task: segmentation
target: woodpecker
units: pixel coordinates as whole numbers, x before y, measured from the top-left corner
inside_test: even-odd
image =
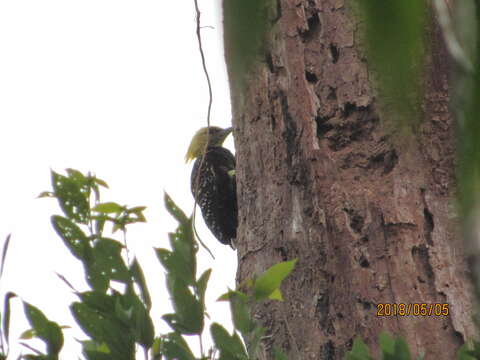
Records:
[[[232,131],[232,127],[224,129],[214,126],[199,129],[192,139],[185,158],[186,162],[195,160],[191,175],[191,192],[201,210],[205,223],[212,233],[222,244],[229,245],[233,248],[236,237],[236,231],[238,222],[237,215],[236,181],[235,176],[235,157],[230,151],[222,146],[225,139]]]

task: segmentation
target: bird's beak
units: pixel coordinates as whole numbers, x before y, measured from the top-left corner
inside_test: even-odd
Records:
[[[224,129],[224,135],[223,139],[227,139],[226,138],[229,134],[233,132],[233,127],[229,127],[229,128]]]

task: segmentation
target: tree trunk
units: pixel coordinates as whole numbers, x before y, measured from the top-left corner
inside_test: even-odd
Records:
[[[424,119],[415,135],[395,135],[388,125],[387,115],[381,112],[369,79],[369,69],[360,44],[359,23],[343,0],[279,0],[277,19],[270,37],[265,61],[254,74],[244,94],[233,94],[233,101],[239,205],[239,225],[237,241],[239,261],[238,281],[257,274],[279,261],[298,258],[297,268],[283,285],[285,301],[259,305],[254,309],[255,315],[268,329],[263,359],[271,359],[274,346],[283,349],[290,359],[342,359],[358,335],[376,352],[379,333],[383,330],[405,337],[414,356],[424,353],[426,359],[453,359],[458,348],[465,340],[476,336],[472,320],[472,297],[459,229],[453,206],[455,189],[454,168],[455,157],[454,120],[449,110],[450,86],[448,81],[450,64],[440,32],[433,24],[428,33],[431,45],[425,78]],[[409,304],[448,304],[449,316],[435,315],[435,306],[430,316],[386,316],[389,311],[399,311],[398,304],[406,304],[405,311],[415,311]]]

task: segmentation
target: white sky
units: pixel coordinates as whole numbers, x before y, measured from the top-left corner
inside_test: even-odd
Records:
[[[189,214],[194,204],[189,187],[191,165],[185,166],[184,156],[192,135],[200,127],[205,126],[208,95],[195,38],[195,17],[193,1],[107,0],[5,0],[0,2],[0,162],[3,174],[0,180],[0,245],[10,232],[12,237],[0,290],[2,300],[6,291],[13,291],[43,311],[52,320],[62,325],[74,325],[68,306],[76,298],[67,286],[56,277],[55,272],[62,274],[80,290],[86,290],[80,263],[72,256],[52,229],[50,215],[61,213],[54,199],[34,199],[41,191],[50,190],[50,168],[60,172],[69,167],[92,172],[109,183],[111,189],[104,192],[104,199],[134,206],[146,206],[147,224],[132,225],[127,235],[131,252],[136,254],[143,266],[154,303],[153,315],[157,328],[156,334],[168,329],[159,318],[167,311],[168,295],[165,290],[163,271],[154,254],[153,247],[168,247],[167,232],[174,230],[175,224],[166,214],[163,204],[164,189]],[[215,26],[203,29],[207,64],[213,81],[214,101],[212,124],[230,126],[230,104],[222,49],[220,0],[200,0],[203,26]],[[197,220],[197,229],[217,257],[215,262],[201,249],[199,274],[208,267],[214,268],[208,293],[210,314],[215,320],[224,322],[229,306],[213,302],[228,286],[233,287],[236,268],[236,252],[216,242],[201,220]],[[24,317],[20,301],[15,300],[13,309],[10,341],[13,351],[10,358],[18,354],[18,335],[29,327]],[[74,329],[65,331],[67,341],[61,359],[73,359],[78,347],[72,337],[82,337],[81,333]],[[225,146],[234,148],[230,137]]]

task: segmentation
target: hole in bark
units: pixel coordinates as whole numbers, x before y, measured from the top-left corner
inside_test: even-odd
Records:
[[[350,225],[353,230],[357,233],[360,233],[362,229],[364,224],[364,220],[362,216],[355,214],[357,215],[352,216]]]
[[[433,245],[432,234],[433,229],[434,231],[434,224],[433,215],[429,210],[429,209],[425,207],[424,209],[425,229],[425,236],[426,240],[429,245]]]
[[[273,131],[276,127],[276,121],[274,116],[272,114],[271,117],[271,124]]]
[[[332,87],[329,87],[329,92],[327,96],[327,100],[335,100],[337,99],[336,88]]]
[[[370,162],[369,167],[374,169],[383,168],[383,174],[385,175],[391,172],[395,167],[398,163],[398,157],[395,150],[390,150],[378,154],[370,158]]]
[[[332,43],[331,42],[329,49],[330,47],[330,52],[332,60],[332,61],[334,64],[338,62],[339,56],[339,51],[337,47]]]
[[[320,20],[317,12],[307,19],[307,23],[308,29],[300,34],[300,35],[304,41],[309,41],[313,39],[320,31]]]
[[[352,349],[354,340],[352,339],[354,338],[350,338],[346,343],[345,345],[346,345],[347,350],[351,351],[350,350]]]
[[[429,280],[434,279],[434,275],[432,267],[430,263],[429,254],[428,248],[423,244],[417,246],[413,246],[411,251],[412,257],[416,264],[419,271],[423,271]],[[425,283],[426,281],[418,275],[418,279],[420,283]]]
[[[334,328],[332,320],[330,319],[328,323],[327,329],[326,330],[326,334],[333,336],[335,335],[335,328]]]
[[[303,210],[304,214],[309,217],[311,217],[313,213],[313,206],[307,205]]]
[[[354,103],[346,102],[344,106],[343,112],[343,116],[344,118],[348,118],[357,108],[357,107]]]
[[[364,218],[360,215],[353,209],[344,208],[343,210],[347,213],[348,216],[350,221],[349,225],[352,230],[356,233],[360,233],[363,227],[364,223]]]
[[[460,345],[463,344],[464,344],[465,340],[461,332],[457,331],[454,331],[454,335],[457,339],[458,340]]]
[[[269,52],[267,52],[265,59],[267,66],[270,72],[273,73],[275,72],[275,68],[273,63],[273,59],[271,53]]]
[[[386,152],[385,157],[385,163],[384,170],[384,174],[387,174],[391,172],[397,164],[398,162],[398,155],[397,155],[395,150],[391,150],[391,151]]]
[[[356,300],[362,305],[363,310],[366,310],[367,311],[371,309],[372,305],[369,301],[364,300],[360,299]]]
[[[305,71],[305,75],[306,79],[309,83],[316,84],[318,80],[317,76],[313,73],[308,71]]]
[[[342,313],[338,313],[336,314],[339,319],[343,319],[344,317]]]
[[[327,123],[330,118],[331,117],[323,117],[317,116],[315,119],[315,121],[317,125],[317,137],[322,137],[328,132],[333,129],[333,126]]]
[[[353,103],[347,102],[343,104],[343,108],[341,111],[340,118],[336,117],[332,122],[335,121],[332,133],[327,136],[329,141],[328,146],[333,151],[338,151],[344,148],[353,142],[367,140],[371,141],[371,134],[377,126],[379,120],[372,113],[369,106],[357,106]]]
[[[278,251],[282,259],[282,261],[287,261],[288,259],[287,252],[285,248],[283,247],[279,247],[274,249],[277,251]]]
[[[280,96],[281,107],[282,111],[283,118],[285,125],[285,129],[282,135],[283,138],[286,143],[287,149],[287,153],[289,157],[288,162],[291,163],[291,157],[296,151],[296,145],[295,140],[297,133],[296,125],[289,111],[289,107],[287,97],[283,91]]]
[[[362,255],[359,260],[359,262],[360,266],[364,268],[368,268],[370,265],[370,264],[367,258],[363,255]]]
[[[321,346],[320,355],[319,359],[330,360],[334,360],[335,358],[335,348],[332,341],[330,340]]]
[[[277,0],[276,3],[276,7],[277,13],[274,19],[272,19],[272,24],[276,23],[282,16],[282,12],[281,1]]]
[[[316,305],[316,313],[324,315],[321,317],[328,315],[329,299],[327,294],[320,294],[318,297]]]

